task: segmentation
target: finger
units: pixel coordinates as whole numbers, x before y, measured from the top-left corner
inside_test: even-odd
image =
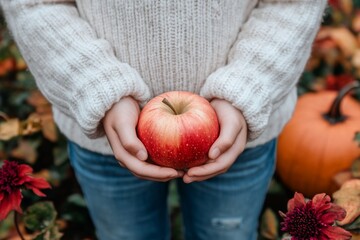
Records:
[[[209,161],[207,164],[196,167],[189,169],[185,175],[185,179],[190,178],[194,181],[201,181],[209,178],[226,172],[244,149],[246,142],[246,134],[243,130],[237,137],[232,147],[225,152],[221,155],[214,161]]]
[[[117,159],[130,171],[136,176],[140,178],[149,180],[158,181],[167,181],[171,179],[183,176],[183,173],[174,169],[159,166],[142,161],[138,159],[129,153],[123,148],[121,144],[117,144],[116,148],[114,153]]]
[[[121,144],[117,134],[113,129],[105,129],[107,138],[114,154],[114,156],[117,161],[122,167],[127,168],[126,166],[121,160],[122,153]]]
[[[133,175],[139,178],[146,180],[161,182],[166,182],[176,178],[182,177],[184,174],[183,172],[179,172],[178,176],[174,177],[165,178],[161,179],[155,178],[144,176],[139,175],[132,172]]]
[[[140,178],[148,180],[165,182],[178,177],[181,177],[185,174],[181,171],[178,171],[174,169],[162,167],[145,162],[140,160],[133,156],[125,150],[122,146],[116,132],[112,130],[106,132],[115,157],[121,165],[127,168],[134,175]]]
[[[211,159],[215,159],[230,148],[232,148],[231,147],[242,130],[242,126],[238,122],[226,117],[224,118],[219,118],[220,132],[219,136],[215,142],[212,145],[209,151],[209,158]]]
[[[130,155],[129,155],[124,162],[128,169],[135,175],[141,178],[156,181],[167,181],[171,179],[177,178],[182,176],[183,174],[182,172],[171,168],[163,167],[141,161]]]
[[[147,160],[148,156],[146,149],[142,142],[138,139],[135,128],[137,127],[133,126],[135,127],[131,127],[123,128],[115,127],[115,131],[116,131],[119,137],[121,144],[126,151],[134,156],[135,156],[140,160],[144,161]]]
[[[216,176],[220,174],[216,173],[213,173],[215,174],[205,176],[203,177],[191,177],[185,174],[183,178],[184,183],[186,183],[197,182],[206,180]]]

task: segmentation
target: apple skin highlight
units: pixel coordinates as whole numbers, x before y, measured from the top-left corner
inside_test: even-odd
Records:
[[[208,155],[209,150],[212,145],[219,136],[219,125],[216,113],[209,102],[204,98],[194,93],[182,91],[173,91],[161,94],[150,100],[141,111],[139,118],[137,129],[138,136],[145,146],[152,161],[161,166],[169,167],[180,170],[202,165],[209,160]],[[164,103],[164,98],[170,103],[171,107]]]

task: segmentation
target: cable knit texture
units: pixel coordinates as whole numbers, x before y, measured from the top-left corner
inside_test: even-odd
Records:
[[[311,52],[311,46],[321,22],[327,0],[244,0],[240,1],[230,0],[106,0],[0,0],[8,25],[20,50],[37,82],[38,87],[53,105],[54,116],[59,128],[69,139],[90,150],[106,154],[112,154],[100,121],[111,106],[125,96],[133,96],[142,107],[150,98],[167,91],[176,90],[190,91],[201,95],[208,99],[217,98],[228,100],[243,113],[248,125],[249,139],[247,147],[252,147],[264,143],[277,136],[290,118],[296,103],[296,83],[300,76]]]

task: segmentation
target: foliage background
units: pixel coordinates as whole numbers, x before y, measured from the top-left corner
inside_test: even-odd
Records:
[[[10,35],[2,18],[0,24],[0,165],[4,159],[14,160],[31,165],[36,175],[46,178],[54,188],[45,191],[48,197],[40,199],[25,191],[22,205],[23,209],[39,201],[49,201],[53,203],[56,211],[56,224],[63,235],[62,239],[95,239],[93,228],[81,191],[69,163],[66,148],[66,140],[58,131],[53,121],[50,105],[37,89],[35,82]],[[298,84],[299,95],[310,91],[337,90],[349,82],[359,80],[360,70],[360,0],[329,1],[330,6],[327,10],[324,19],[323,25],[314,44],[313,54]],[[268,193],[261,220],[260,237],[264,239],[276,239],[279,234],[279,216],[275,213],[279,210],[286,211],[286,203],[294,194],[275,175]],[[181,240],[181,219],[175,185],[171,185],[169,200],[171,212],[173,239]],[[0,239],[18,239],[13,223],[11,213],[6,220],[0,223]],[[22,224],[21,229],[30,239],[34,232]],[[356,92],[353,97],[360,99],[360,93]]]

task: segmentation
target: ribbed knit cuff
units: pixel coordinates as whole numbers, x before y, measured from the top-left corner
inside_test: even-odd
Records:
[[[201,91],[201,95],[208,99],[218,98],[226,100],[230,102],[241,111],[247,123],[248,129],[248,140],[251,141],[257,138],[264,130],[267,124],[271,109],[269,94],[269,90],[264,84],[260,84],[251,77],[252,73],[247,74],[234,71],[231,65],[219,69],[208,77],[207,81]]]

